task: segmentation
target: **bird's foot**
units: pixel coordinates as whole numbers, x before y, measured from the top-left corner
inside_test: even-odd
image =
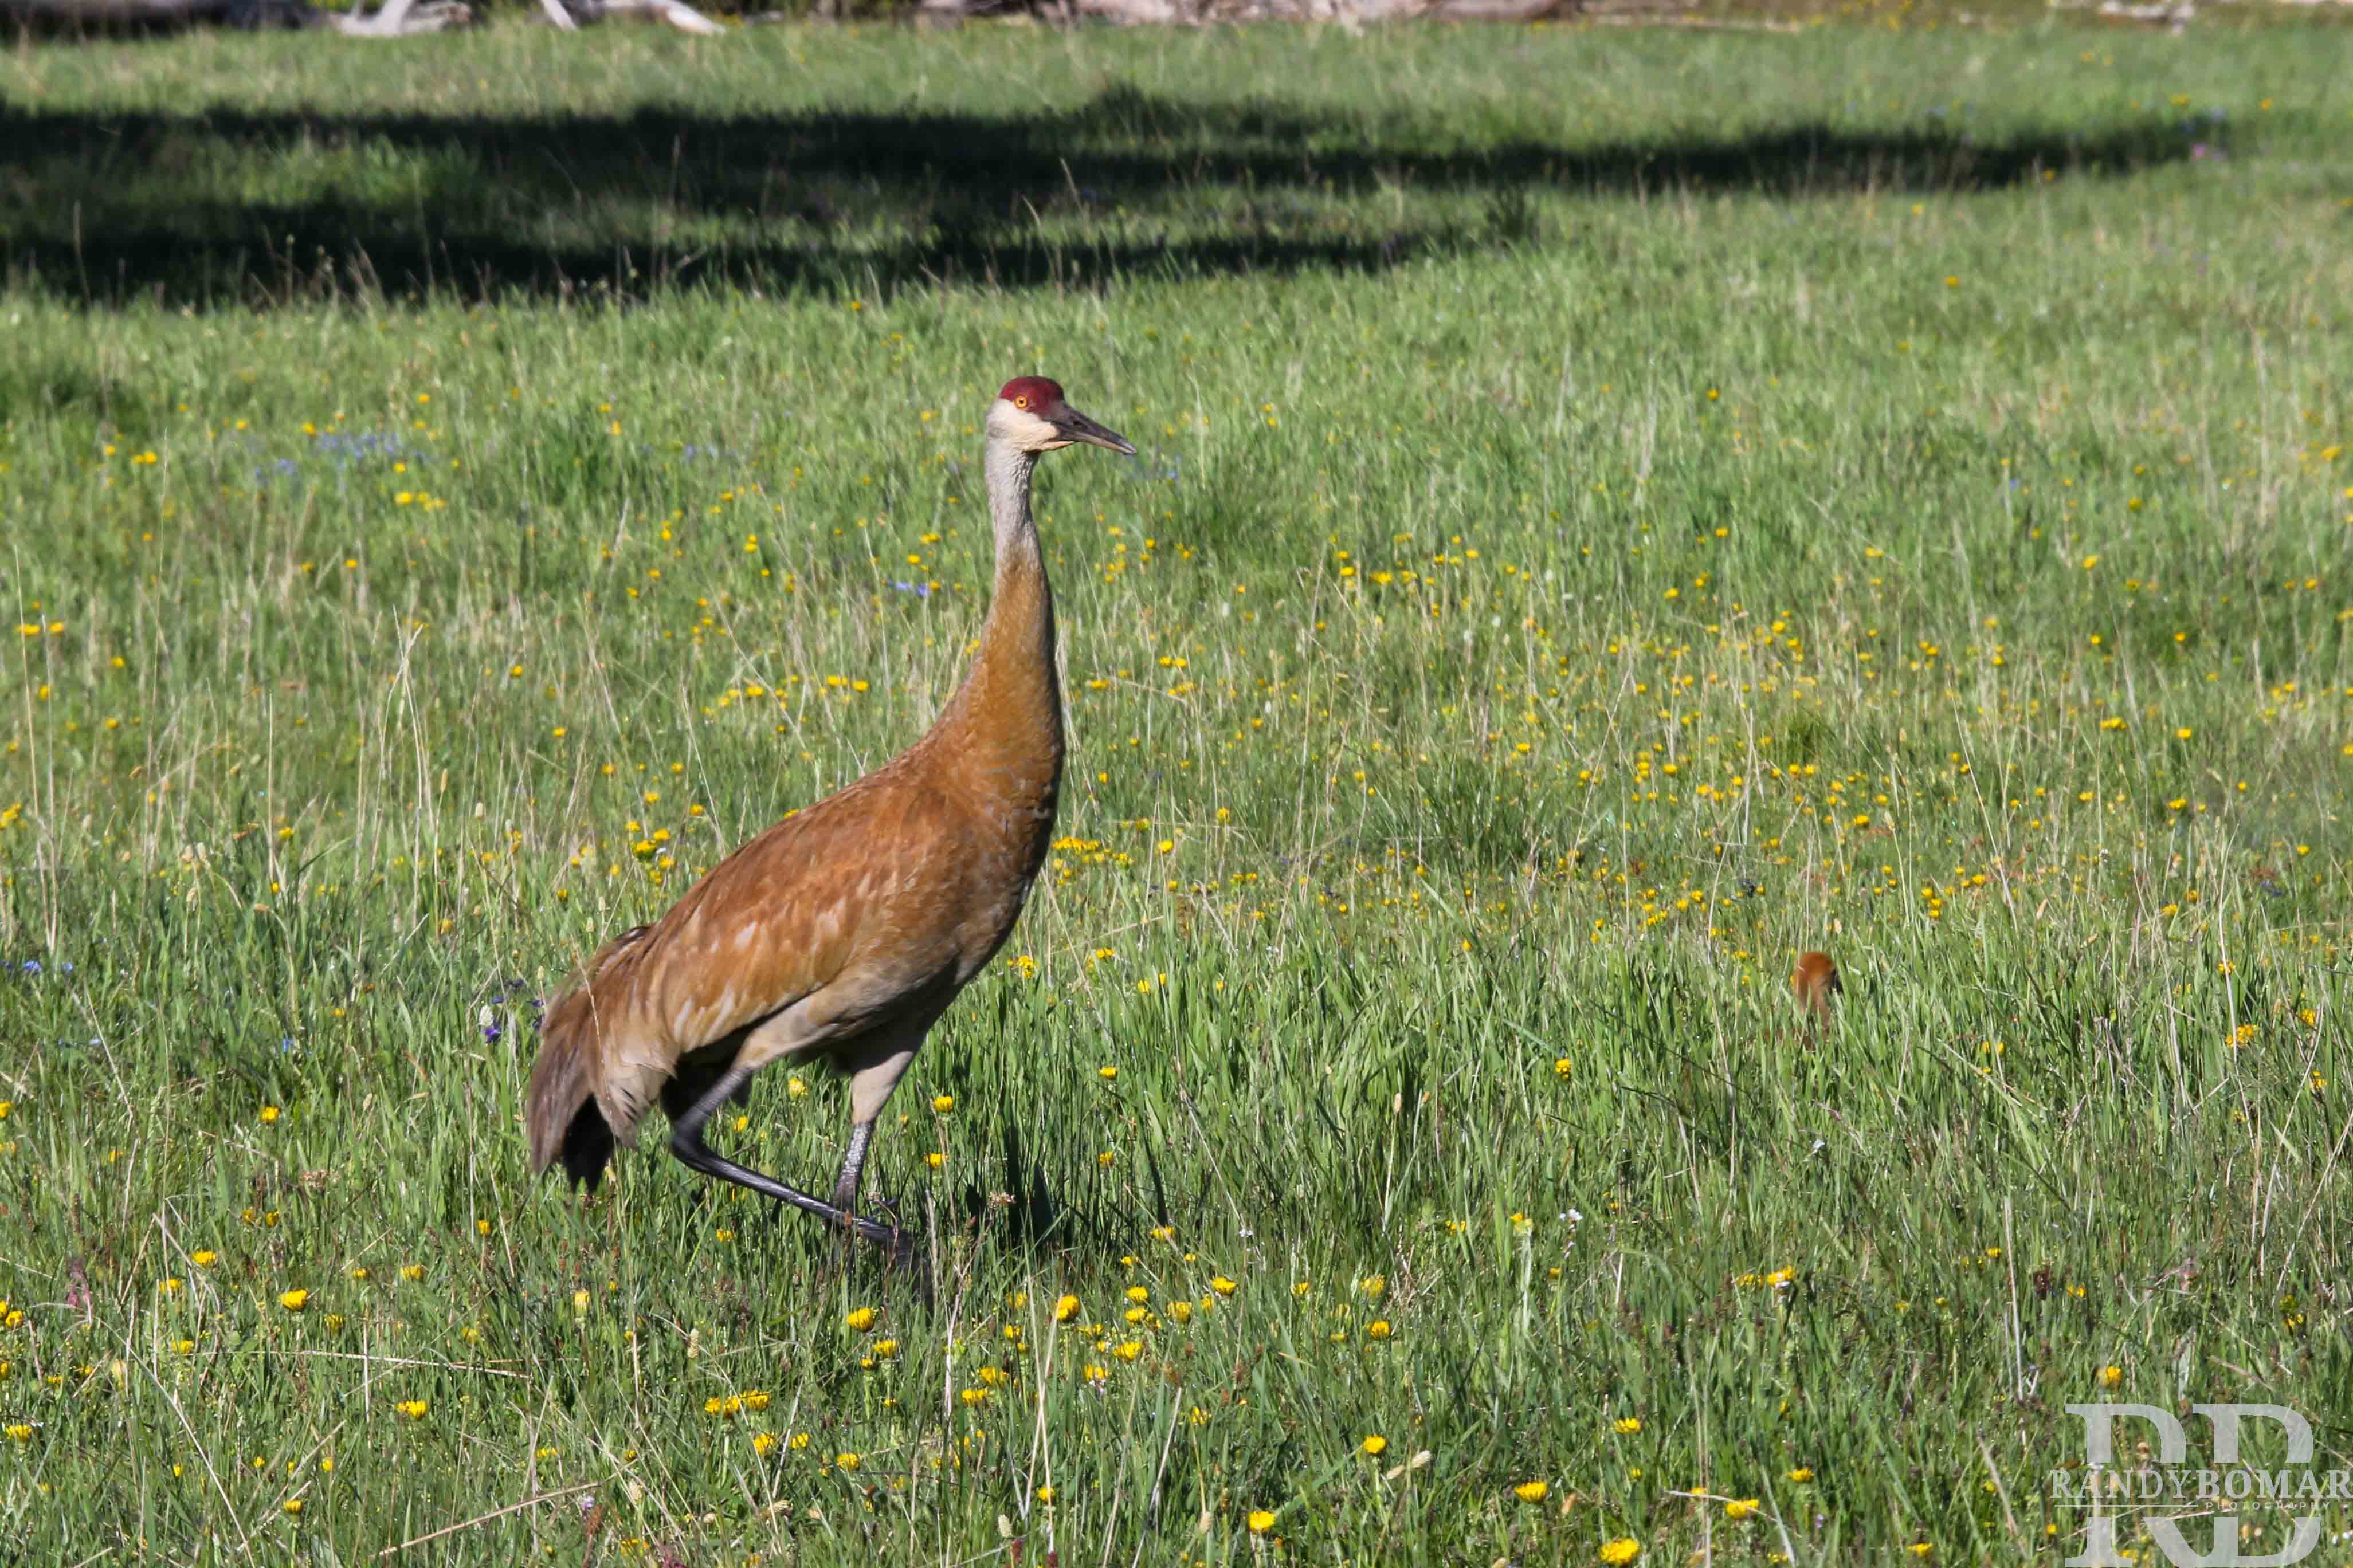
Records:
[[[873,1198],[864,1205],[864,1211],[850,1216],[848,1236],[875,1244],[882,1253],[886,1274],[904,1270],[921,1280],[923,1249],[919,1235],[902,1226],[898,1201],[889,1198]]]

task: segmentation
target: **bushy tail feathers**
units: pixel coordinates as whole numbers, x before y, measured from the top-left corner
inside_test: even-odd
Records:
[[[542,1174],[561,1161],[566,1180],[591,1192],[597,1188],[617,1141],[596,1099],[593,1057],[601,1040],[596,1024],[596,983],[604,978],[622,953],[639,941],[650,928],[640,925],[624,933],[595,954],[576,984],[549,1009],[542,1024],[540,1049],[525,1093],[525,1114],[533,1175]]]
[[[533,1175],[542,1174],[561,1160],[567,1180],[593,1191],[598,1184],[615,1141],[595,1100],[586,1055],[595,1037],[590,1023],[588,989],[584,986],[568,994],[551,1008],[542,1026],[541,1045],[525,1095],[525,1111]]]

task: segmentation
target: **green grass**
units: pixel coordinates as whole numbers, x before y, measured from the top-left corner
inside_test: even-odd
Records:
[[[1542,29],[1178,35],[753,30],[718,43],[510,29],[395,47],[286,37],[17,51],[0,64],[0,567],[18,618],[0,756],[0,1527],[24,1561],[355,1562],[543,1492],[584,1489],[416,1547],[402,1560],[717,1563],[1021,1562],[1582,1562],[1628,1538],[1652,1562],[2058,1562],[2076,1525],[2043,1478],[2083,1452],[2071,1399],[2268,1400],[2314,1416],[2328,1467],[2353,1447],[2347,787],[2353,783],[2353,58],[2344,30],[2291,24],[2207,32],[1819,28],[1796,37]],[[957,680],[987,583],[974,424],[999,381],[1035,369],[1145,450],[1054,458],[1040,482],[1075,737],[1060,847],[1009,949],[936,1030],[879,1138],[873,1179],[935,1236],[936,1298],[839,1268],[817,1228],[696,1179],[649,1142],[586,1208],[527,1180],[518,1112],[534,996],[744,837],[912,741]],[[721,1143],[790,1180],[822,1181],[847,1130],[839,1084],[776,1071]],[[1831,948],[1850,982],[1835,1030],[1810,1046],[1783,985],[1795,952]]]

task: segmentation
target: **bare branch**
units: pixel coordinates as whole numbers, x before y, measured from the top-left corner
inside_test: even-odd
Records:
[[[542,0],[543,8],[553,10],[560,6],[569,11],[575,22],[592,22],[618,16],[638,16],[663,22],[681,30],[698,35],[716,35],[725,30],[719,25],[679,0]]]
[[[475,20],[471,8],[461,0],[388,0],[372,14],[357,12],[333,18],[332,26],[346,37],[375,38],[417,36],[470,25]]]

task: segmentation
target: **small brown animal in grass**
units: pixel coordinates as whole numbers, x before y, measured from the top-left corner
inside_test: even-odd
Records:
[[[1816,1034],[1826,1033],[1831,1023],[1831,999],[1842,992],[1842,983],[1836,964],[1826,952],[1811,950],[1799,956],[1790,982],[1792,991],[1810,1015]]]

